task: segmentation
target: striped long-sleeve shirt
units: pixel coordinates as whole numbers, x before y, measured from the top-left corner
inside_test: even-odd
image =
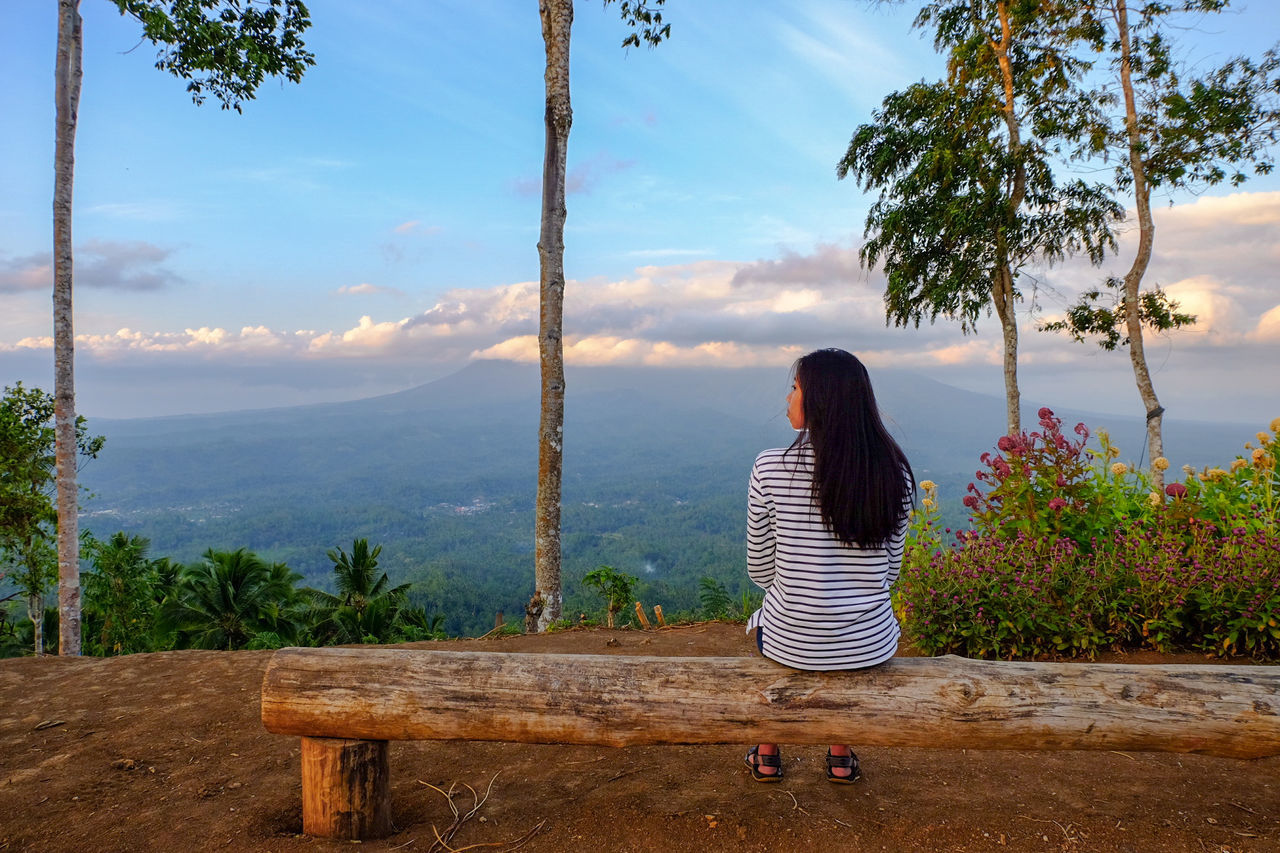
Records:
[[[763,627],[763,653],[773,660],[796,669],[815,670],[853,669],[877,665],[895,655],[900,629],[890,603],[890,587],[897,579],[902,560],[911,499],[908,493],[900,526],[885,548],[862,548],[841,543],[824,522],[812,495],[813,454],[808,444],[794,450],[770,449],[758,455],[751,473],[748,500],[748,574],[755,583],[766,590],[762,607],[752,615],[747,628]]]

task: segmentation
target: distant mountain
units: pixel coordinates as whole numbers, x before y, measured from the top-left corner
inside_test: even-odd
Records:
[[[155,553],[190,561],[205,549],[246,546],[300,569],[320,583],[330,568],[323,552],[363,535],[384,544],[385,565],[450,618],[453,631],[491,626],[494,609],[518,612],[532,585],[532,508],[535,489],[539,383],[537,366],[481,360],[452,375],[403,392],[351,402],[209,415],[90,422],[108,438],[105,452],[80,475],[95,497],[86,504],[85,526],[101,536],[122,529],[152,537]],[[696,580],[702,573],[720,577],[735,591],[744,590],[742,536],[745,480],[753,458],[763,448],[788,444],[794,436],[783,414],[786,370],[580,367],[567,370],[564,514],[566,574],[571,578],[605,562],[642,577],[641,594],[685,608],[696,606]],[[1003,431],[1003,400],[956,389],[908,372],[880,369],[873,374],[878,400],[920,478],[938,480],[945,501],[957,503],[982,454]],[[1173,422],[1167,424],[1169,454],[1175,464],[1219,464],[1229,461],[1252,433],[1249,428]],[[1142,420],[1059,412],[1066,422],[1108,427],[1128,456],[1142,448]]]

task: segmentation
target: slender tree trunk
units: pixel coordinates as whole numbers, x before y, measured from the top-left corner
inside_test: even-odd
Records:
[[[81,632],[78,517],[76,467],[77,454],[74,373],[72,207],[74,172],[74,146],[81,81],[82,24],[77,0],[60,0],[56,73],[56,120],[54,213],[54,274],[53,307],[54,320],[57,525],[59,576],[59,654],[78,656],[81,652]]]
[[[1121,48],[1120,78],[1125,107],[1125,119],[1130,167],[1133,179],[1135,202],[1139,225],[1138,249],[1131,267],[1124,277],[1124,306],[1130,357],[1138,390],[1146,412],[1147,438],[1149,462],[1163,456],[1162,433],[1162,417],[1164,410],[1157,397],[1146,361],[1140,313],[1140,287],[1152,255],[1155,228],[1150,205],[1150,188],[1146,178],[1131,71],[1131,49],[1126,0],[1117,0],[1115,7],[1117,27]],[[1153,466],[1151,470],[1151,483],[1156,491],[1163,492],[1165,475]]]
[[[567,147],[572,120],[569,83],[570,35],[573,13],[572,0],[540,0],[539,6],[546,56],[545,85],[546,90],[545,137],[541,226],[538,248],[540,259],[540,319],[541,409],[539,429],[539,469],[535,526],[535,596],[543,600],[537,623],[539,632],[561,616],[561,487],[565,383],[562,332],[564,284],[564,228],[566,215],[565,186]]]
[[[1003,374],[1006,393],[1007,434],[1015,435],[1021,432],[1020,417],[1020,393],[1017,376],[1018,332],[1015,305],[1014,273],[1007,252],[1007,244],[1002,233],[998,236],[1000,265],[993,278],[992,301],[1001,324],[1003,348]],[[1014,163],[1014,179],[1006,201],[1009,222],[1015,220],[1026,193],[1026,170],[1022,155],[1019,120],[1017,115],[1010,50],[1014,38],[1007,1],[1003,0],[995,5],[1001,27],[999,41],[987,34],[988,44],[996,58],[1003,100],[1000,106],[1009,135],[1008,148]],[[986,29],[976,3],[970,2],[970,16],[976,32],[986,34]]]
[[[993,280],[992,296],[997,315],[1001,323],[1003,344],[1003,372],[1006,394],[1007,434],[1016,435],[1021,432],[1020,419],[1020,395],[1017,376],[1018,350],[1018,331],[1014,300],[1012,271],[1005,265],[997,273]]]

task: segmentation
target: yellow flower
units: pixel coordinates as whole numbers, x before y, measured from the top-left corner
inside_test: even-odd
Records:
[[[1162,456],[1160,457],[1156,457],[1152,462],[1152,468],[1157,471],[1165,471],[1171,466],[1167,458]]]
[[[1128,467],[1125,463],[1117,462],[1112,464],[1110,469],[1112,474],[1118,477],[1128,473]]]
[[[922,502],[923,508],[927,511],[933,511],[936,507],[936,502],[929,498],[924,498]]]
[[[1215,481],[1225,478],[1228,474],[1228,472],[1220,468],[1214,467],[1206,472],[1209,478]]]
[[[1196,474],[1195,468],[1190,465],[1185,465],[1181,467],[1183,471],[1187,476],[1192,476]]]
[[[1157,507],[1163,504],[1163,496],[1159,493],[1154,491],[1149,494],[1148,501],[1153,507]]]
[[[1236,458],[1231,464],[1231,472],[1234,473],[1242,468],[1247,467],[1248,463],[1247,461],[1241,458]]]
[[[1113,458],[1119,456],[1121,452],[1119,448],[1115,446],[1108,446],[1107,450],[1108,452],[1108,456]]]
[[[920,488],[927,492],[933,492],[936,488],[936,484],[932,481],[927,479],[920,482]]]
[[[1256,435],[1257,440],[1259,441],[1260,445],[1264,447],[1271,443],[1271,437],[1269,433],[1260,430]]]
[[[1272,433],[1280,434],[1280,417],[1276,417],[1278,418],[1272,420],[1269,426]]]
[[[1260,465],[1266,456],[1265,451],[1261,448],[1253,450],[1252,459],[1255,465]]]

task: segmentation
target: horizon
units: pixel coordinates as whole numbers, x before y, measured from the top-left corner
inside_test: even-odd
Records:
[[[536,359],[538,183],[542,156],[542,48],[535,10],[520,18],[499,2],[353,5],[312,1],[307,44],[318,60],[299,85],[266,84],[240,115],[192,105],[180,82],[154,69],[150,46],[137,51],[138,27],[107,3],[85,3],[85,76],[77,148],[77,409],[98,417],[198,414],[364,399],[423,385],[479,358]],[[984,317],[973,336],[946,321],[917,328],[885,328],[882,274],[861,268],[857,256],[869,195],[833,173],[852,133],[890,91],[941,74],[943,63],[903,9],[811,0],[785,10],[706,0],[669,6],[672,39],[653,50],[622,50],[617,8],[580,3],[573,40],[574,131],[570,141],[565,338],[567,364],[786,368],[802,352],[834,344],[859,354],[872,370],[900,366],[953,387],[1003,397],[998,322]],[[1157,253],[1148,277],[1200,318],[1196,327],[1147,339],[1148,358],[1167,417],[1258,424],[1277,416],[1280,372],[1257,367],[1280,361],[1280,174],[1252,179],[1242,190],[1157,198]],[[18,8],[0,43],[0,108],[13,119],[0,179],[0,377],[51,388],[49,277],[54,11],[32,4]],[[1127,357],[1034,330],[1104,277],[1123,270],[1132,254],[1131,231],[1100,270],[1078,260],[1032,273],[1019,314],[1021,393],[1048,406],[1135,417],[1143,413]],[[1203,20],[1204,30],[1182,34],[1188,60],[1205,65],[1240,51],[1256,57],[1280,28],[1280,9],[1255,3]]]

